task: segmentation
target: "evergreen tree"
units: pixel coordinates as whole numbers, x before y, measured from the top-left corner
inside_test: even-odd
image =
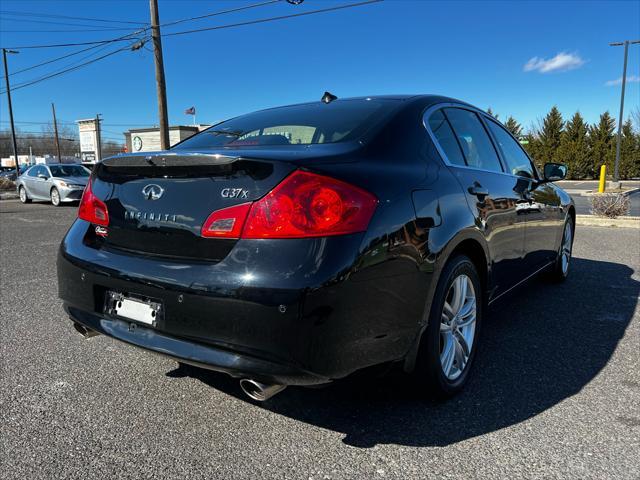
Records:
[[[555,104],[543,120],[542,125],[537,135],[540,146],[538,155],[535,159],[540,169],[544,163],[556,161],[561,140],[564,123],[562,116]]]
[[[499,115],[494,113],[491,108],[490,106],[487,110],[487,113],[496,119],[498,119]]]
[[[598,123],[590,127],[589,132],[589,147],[592,167],[596,179],[599,175],[601,164],[607,164],[607,174],[613,174],[613,165],[615,157],[615,140],[613,135],[615,128],[615,121],[608,111],[600,115],[600,119]]]
[[[640,135],[635,134],[633,130],[633,124],[629,118],[623,125],[622,132],[619,171],[619,175],[621,179],[627,179],[636,177],[640,177]]]
[[[566,124],[565,129],[562,134],[560,144],[557,155],[555,158],[558,162],[568,165],[568,178],[573,179],[579,179],[593,176],[593,166],[589,155],[588,132],[588,126],[579,112],[576,112],[570,120]]]
[[[515,137],[519,139],[522,135],[523,131],[522,130],[522,126],[511,116],[509,116],[506,121],[504,125],[511,133]]]

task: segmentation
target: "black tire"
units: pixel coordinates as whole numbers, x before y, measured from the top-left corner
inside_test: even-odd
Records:
[[[20,186],[18,191],[20,200],[23,204],[31,203],[32,200],[28,197],[28,195],[24,186]]]
[[[414,375],[415,381],[422,394],[428,397],[439,399],[446,399],[460,392],[466,383],[475,358],[484,312],[484,293],[477,269],[471,260],[466,255],[459,255],[449,260],[444,268],[435,292],[430,311],[427,327],[423,334],[420,345]],[[462,275],[466,275],[472,284],[476,299],[475,312],[476,316],[474,333],[468,358],[457,378],[451,379],[445,375],[440,357],[444,342],[444,337],[441,333],[441,320],[445,303],[450,298],[452,285],[455,279]]]
[[[559,250],[555,261],[547,276],[550,281],[558,283],[564,282],[569,275],[572,253],[573,242],[575,235],[575,227],[572,216],[568,216],[563,227],[563,234]],[[566,245],[565,246],[566,237],[568,230],[571,236],[568,247],[568,256],[566,266],[564,268],[563,255]]]
[[[53,206],[58,207],[60,206],[62,202],[60,200],[59,192],[56,187],[53,187],[50,192],[50,196],[51,202]]]

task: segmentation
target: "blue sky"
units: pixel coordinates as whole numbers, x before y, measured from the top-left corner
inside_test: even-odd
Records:
[[[578,110],[592,123],[605,109],[618,116],[620,85],[607,85],[621,78],[623,47],[609,47],[608,42],[640,38],[640,1],[569,2],[453,2],[386,0],[382,3],[268,23],[165,38],[164,49],[170,123],[187,124],[192,120],[182,112],[195,105],[199,122],[206,123],[269,106],[319,99],[326,89],[341,97],[391,93],[438,93],[463,99],[485,109],[490,106],[503,119],[511,113],[527,128],[556,104],[566,116]],[[59,119],[69,122],[102,113],[106,136],[121,139],[121,132],[131,127],[158,123],[152,52],[143,49],[135,52],[125,51],[68,74],[13,92],[14,112],[17,122],[49,121],[51,101],[55,102]],[[45,17],[8,15],[7,11],[146,22],[149,17],[147,0],[81,0],[57,1],[3,0],[0,9],[0,43],[1,47],[100,40],[128,33],[124,31],[70,32],[94,27],[127,28],[135,26]],[[308,11],[357,1],[306,0],[300,7],[284,2],[165,28],[164,33]],[[161,23],[249,4],[259,0],[218,1],[160,0]],[[46,49],[24,49],[8,58],[13,71],[86,47]],[[628,74],[635,81],[627,84],[626,113],[640,105],[640,45],[630,46]],[[82,55],[10,77],[14,84],[31,80],[78,61]],[[8,127],[7,103],[3,94],[0,105],[0,128]],[[39,132],[39,126],[20,123],[20,129]],[[39,21],[91,25],[74,27]],[[114,45],[103,49],[97,56],[118,48]]]

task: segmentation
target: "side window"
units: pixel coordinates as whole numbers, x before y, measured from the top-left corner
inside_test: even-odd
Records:
[[[429,117],[428,121],[430,130],[432,131],[439,145],[444,152],[449,162],[456,165],[465,165],[465,161],[454,133],[443,113],[442,110],[438,110]]]
[[[29,176],[33,177],[37,177],[40,173],[45,173],[43,172],[42,171],[42,167],[40,166],[35,166],[37,167],[33,167],[29,172]]]
[[[468,166],[485,170],[499,172],[503,171],[496,151],[485,129],[476,113],[466,110],[458,108],[446,108],[444,111],[447,118],[451,124],[459,142]]]
[[[534,178],[534,174],[532,165],[528,157],[520,146],[504,128],[492,120],[488,120],[487,123],[497,142],[501,150],[510,173],[520,176],[530,178]]]

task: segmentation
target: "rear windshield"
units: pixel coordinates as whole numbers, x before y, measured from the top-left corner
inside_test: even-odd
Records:
[[[381,123],[400,102],[383,99],[361,100],[338,100],[328,104],[318,103],[289,106],[260,111],[237,117],[218,124],[176,145],[173,149],[196,149],[222,147],[249,147],[301,145],[333,143],[356,140],[373,127]]]
[[[49,166],[51,173],[54,177],[87,177],[91,174],[89,170],[83,166],[79,165],[58,165],[56,166]]]

